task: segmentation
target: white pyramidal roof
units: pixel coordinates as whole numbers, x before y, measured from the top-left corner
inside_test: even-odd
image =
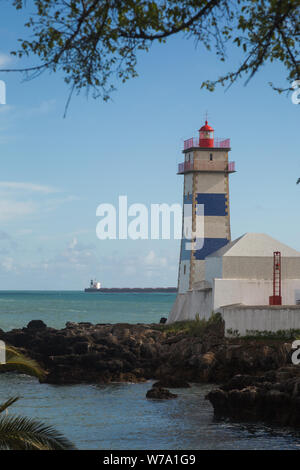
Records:
[[[247,257],[245,256],[258,257],[266,257],[273,256],[274,251],[280,251],[283,257],[300,257],[300,252],[286,245],[266,234],[260,233],[245,233],[245,234],[209,255],[207,258],[213,257],[232,256]]]

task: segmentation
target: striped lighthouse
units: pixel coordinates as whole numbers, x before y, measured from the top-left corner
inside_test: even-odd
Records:
[[[178,293],[184,293],[196,287],[199,282],[205,280],[205,258],[212,253],[227,244],[231,240],[230,223],[229,190],[229,174],[235,171],[234,162],[228,162],[228,154],[230,150],[230,139],[214,139],[214,129],[206,123],[199,130],[199,137],[189,139],[184,142],[184,162],[179,164],[178,174],[184,174],[183,205],[183,226],[180,255],[178,283]]]

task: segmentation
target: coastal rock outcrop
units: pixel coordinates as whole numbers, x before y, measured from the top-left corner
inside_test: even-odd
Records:
[[[47,325],[41,320],[33,320],[29,322],[27,326],[28,329],[42,329],[47,328]]]
[[[164,388],[160,387],[154,387],[148,391],[146,395],[147,398],[152,399],[164,399],[164,400],[168,399],[172,399],[177,398],[178,395],[176,394],[171,393],[170,391]]]
[[[39,362],[47,371],[46,381],[50,383],[107,383],[113,381],[126,381],[137,382],[149,379],[157,379],[160,386],[174,388],[187,386],[189,382],[206,382],[221,383],[229,380],[237,374],[252,375],[276,369],[289,363],[290,345],[276,342],[243,341],[239,339],[231,340],[224,338],[224,331],[218,322],[207,327],[203,334],[189,334],[184,331],[170,332],[165,325],[125,324],[97,324],[68,322],[65,328],[60,330],[48,327],[41,320],[32,320],[27,327],[6,332],[0,331],[0,338],[9,344],[22,349],[31,357]]]
[[[26,327],[5,332],[0,329],[0,340],[19,348],[30,357],[38,361],[47,372],[45,382],[55,384],[99,383],[122,382],[140,382],[151,379],[157,380],[149,396],[166,398],[166,389],[186,387],[195,382],[208,382],[222,385],[210,392],[207,397],[213,405],[216,416],[242,420],[262,420],[291,425],[300,424],[300,368],[291,365],[291,344],[285,340],[233,338],[225,338],[222,322],[218,321],[209,322],[206,326],[195,324],[190,328],[185,325],[173,327],[157,324],[97,324],[68,322],[65,328],[59,330],[48,327],[41,320],[33,320]]]
[[[107,383],[113,381],[139,382],[153,377],[154,370],[159,366],[161,354],[160,345],[161,332],[150,325],[139,325],[123,324],[105,325],[101,324],[95,325],[87,322],[81,323],[68,322],[64,329],[58,330],[48,327],[41,320],[33,320],[25,328],[12,330],[8,332],[0,331],[0,338],[7,343],[24,350],[26,354],[40,363],[47,371],[45,382],[59,384],[92,383]]]
[[[189,388],[190,384],[184,380],[183,380],[178,377],[167,376],[152,385],[154,386],[152,387],[175,388]]]
[[[269,371],[264,374],[259,376],[241,375],[236,375],[224,385],[208,393],[207,398],[213,405],[215,416],[219,418],[224,417],[240,421],[262,421],[282,425],[295,426],[300,424],[300,370],[298,366],[287,366],[282,367],[275,371]]]

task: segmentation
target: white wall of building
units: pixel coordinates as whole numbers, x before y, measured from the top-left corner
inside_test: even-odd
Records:
[[[276,332],[280,330],[299,329],[300,331],[300,306],[296,307],[264,306],[266,307],[259,306],[247,307],[245,306],[233,305],[219,309],[225,322],[225,336],[231,336],[231,332],[237,331],[242,337],[252,332],[259,331]]]
[[[222,306],[240,303],[247,305],[269,305],[269,297],[273,292],[273,284],[271,280],[222,279],[215,279],[213,285],[213,303],[212,307],[215,312],[217,310]],[[283,305],[295,305],[297,292],[300,288],[300,279],[293,280],[291,279],[282,280],[282,301]]]
[[[273,284],[271,280],[215,279],[212,283],[212,288],[206,287],[186,292],[187,285],[182,284],[181,288],[168,318],[168,324],[175,321],[194,320],[197,314],[201,319],[205,319],[209,318],[212,312],[222,312],[232,307],[235,312],[236,305],[242,304],[239,311],[248,307],[255,306],[260,312],[263,307],[269,312],[269,297],[272,293]],[[282,282],[282,299],[284,312],[288,306],[295,306],[300,300],[300,279],[292,280],[289,279]],[[237,329],[241,328],[243,331],[243,324],[238,323],[236,328],[232,327],[233,323],[227,328]],[[263,330],[267,330],[269,320],[264,320],[264,326]],[[236,314],[232,314],[232,318],[236,318]],[[199,283],[205,285],[209,286],[209,284]],[[280,326],[283,320],[280,320]],[[300,313],[299,305],[298,309]],[[273,307],[278,309],[279,307]]]
[[[190,291],[183,294],[178,294],[172,309],[168,317],[167,324],[172,323],[178,321],[190,320],[194,320],[197,314],[199,315],[199,318],[204,319],[202,318],[208,319],[212,312],[211,308],[212,304],[212,289],[206,288],[208,289]]]
[[[272,279],[273,273],[273,256],[225,256],[223,258],[223,278],[232,279]],[[300,257],[286,257],[282,256],[281,261],[281,271],[282,279],[300,279]]]

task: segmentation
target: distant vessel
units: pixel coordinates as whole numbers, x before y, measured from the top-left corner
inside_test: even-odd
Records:
[[[85,292],[93,292],[100,291],[101,287],[101,283],[95,280],[91,280],[90,283],[90,287],[84,289]]]
[[[85,292],[95,292],[110,293],[108,292],[115,293],[152,293],[156,292],[165,293],[176,293],[178,288],[174,287],[159,287],[153,288],[149,287],[141,288],[138,287],[132,288],[127,287],[121,288],[114,287],[110,288],[105,288],[101,287],[101,283],[97,281],[93,280],[91,280],[90,285],[90,287],[84,289]]]

